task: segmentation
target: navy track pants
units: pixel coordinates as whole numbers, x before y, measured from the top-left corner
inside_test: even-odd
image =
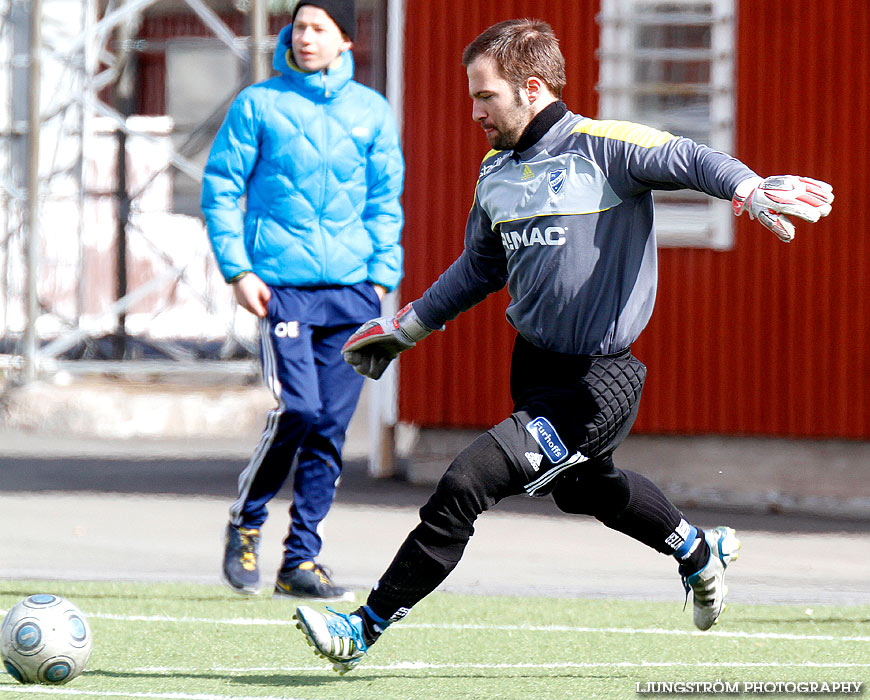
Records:
[[[309,288],[273,287],[267,317],[260,320],[260,349],[264,381],[279,403],[268,415],[266,427],[248,464],[239,477],[239,493],[230,510],[230,520],[234,525],[259,528],[268,516],[267,504],[278,493],[291,471],[295,459],[290,529],[285,540],[284,567],[293,567],[318,555],[323,544],[318,528],[331,507],[342,468],[342,452],[347,428],[357,404],[364,380],[343,359],[339,351],[347,338],[363,323],[380,314],[380,301],[371,284]]]

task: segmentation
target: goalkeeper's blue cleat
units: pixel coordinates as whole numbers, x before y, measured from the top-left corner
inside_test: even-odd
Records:
[[[368,648],[363,637],[363,621],[358,615],[338,613],[327,606],[328,614],[322,614],[306,606],[299,606],[292,618],[297,620],[296,627],[301,630],[310,646],[314,647],[314,654],[332,662],[334,670],[343,675],[357,666]]]
[[[704,532],[705,539],[710,549],[710,555],[707,564],[696,572],[682,578],[687,600],[690,590],[693,594],[693,614],[694,624],[701,630],[707,630],[717,623],[719,617],[725,609],[725,597],[727,593],[727,587],[724,582],[725,570],[730,563],[737,559],[740,542],[732,528],[721,526]]]
[[[259,591],[260,574],[257,561],[260,531],[256,528],[237,527],[230,523],[226,526],[225,537],[225,547],[222,571],[222,577],[225,583],[234,591],[243,595],[256,595]]]

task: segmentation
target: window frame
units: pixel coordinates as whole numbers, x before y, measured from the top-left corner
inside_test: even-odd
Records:
[[[651,115],[639,105],[638,96],[705,96],[708,110],[706,125],[696,140],[725,153],[733,153],[735,120],[735,76],[736,0],[601,0],[599,62],[599,118],[635,121],[679,135],[696,136],[668,127],[678,110],[672,110],[668,119],[663,109],[659,116]],[[656,202],[656,225],[658,245],[662,247],[693,247],[728,249],[734,244],[734,222],[729,203],[691,190],[680,190],[675,192],[657,191],[654,195]],[[707,48],[645,48],[641,46],[642,27],[672,28],[710,26],[710,42]],[[635,77],[641,65],[687,62],[709,61],[709,77],[707,81],[671,82],[641,82]],[[699,6],[709,6],[709,14],[697,11]],[[655,6],[666,10],[655,13]]]

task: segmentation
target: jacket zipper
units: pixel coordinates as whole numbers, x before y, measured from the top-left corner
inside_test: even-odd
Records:
[[[323,228],[321,224],[323,212],[325,208],[327,192],[326,191],[329,167],[324,156],[322,167],[322,177],[320,203],[318,221],[318,234],[320,245],[320,260],[321,276],[325,281],[327,265],[325,237],[323,232]],[[324,104],[319,106],[320,112],[320,119],[323,138],[322,142],[324,145],[324,153],[328,153],[326,115],[326,105]],[[329,90],[326,81],[326,73],[321,73],[325,97],[329,98]]]

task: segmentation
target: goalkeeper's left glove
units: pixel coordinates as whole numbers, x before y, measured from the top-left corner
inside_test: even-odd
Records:
[[[346,362],[352,366],[357,373],[372,379],[379,379],[391,361],[401,352],[413,346],[434,331],[422,323],[413,308],[412,304],[408,304],[392,318],[381,317],[368,321],[352,334],[342,348],[342,354]]]
[[[794,238],[795,227],[788,217],[792,215],[810,222],[817,222],[820,218],[829,214],[834,197],[831,185],[824,182],[804,177],[785,175],[765,178],[753,177],[741,182],[736,189],[732,201],[733,212],[738,216],[745,211],[749,212],[750,218],[758,220],[784,242],[789,242]]]

